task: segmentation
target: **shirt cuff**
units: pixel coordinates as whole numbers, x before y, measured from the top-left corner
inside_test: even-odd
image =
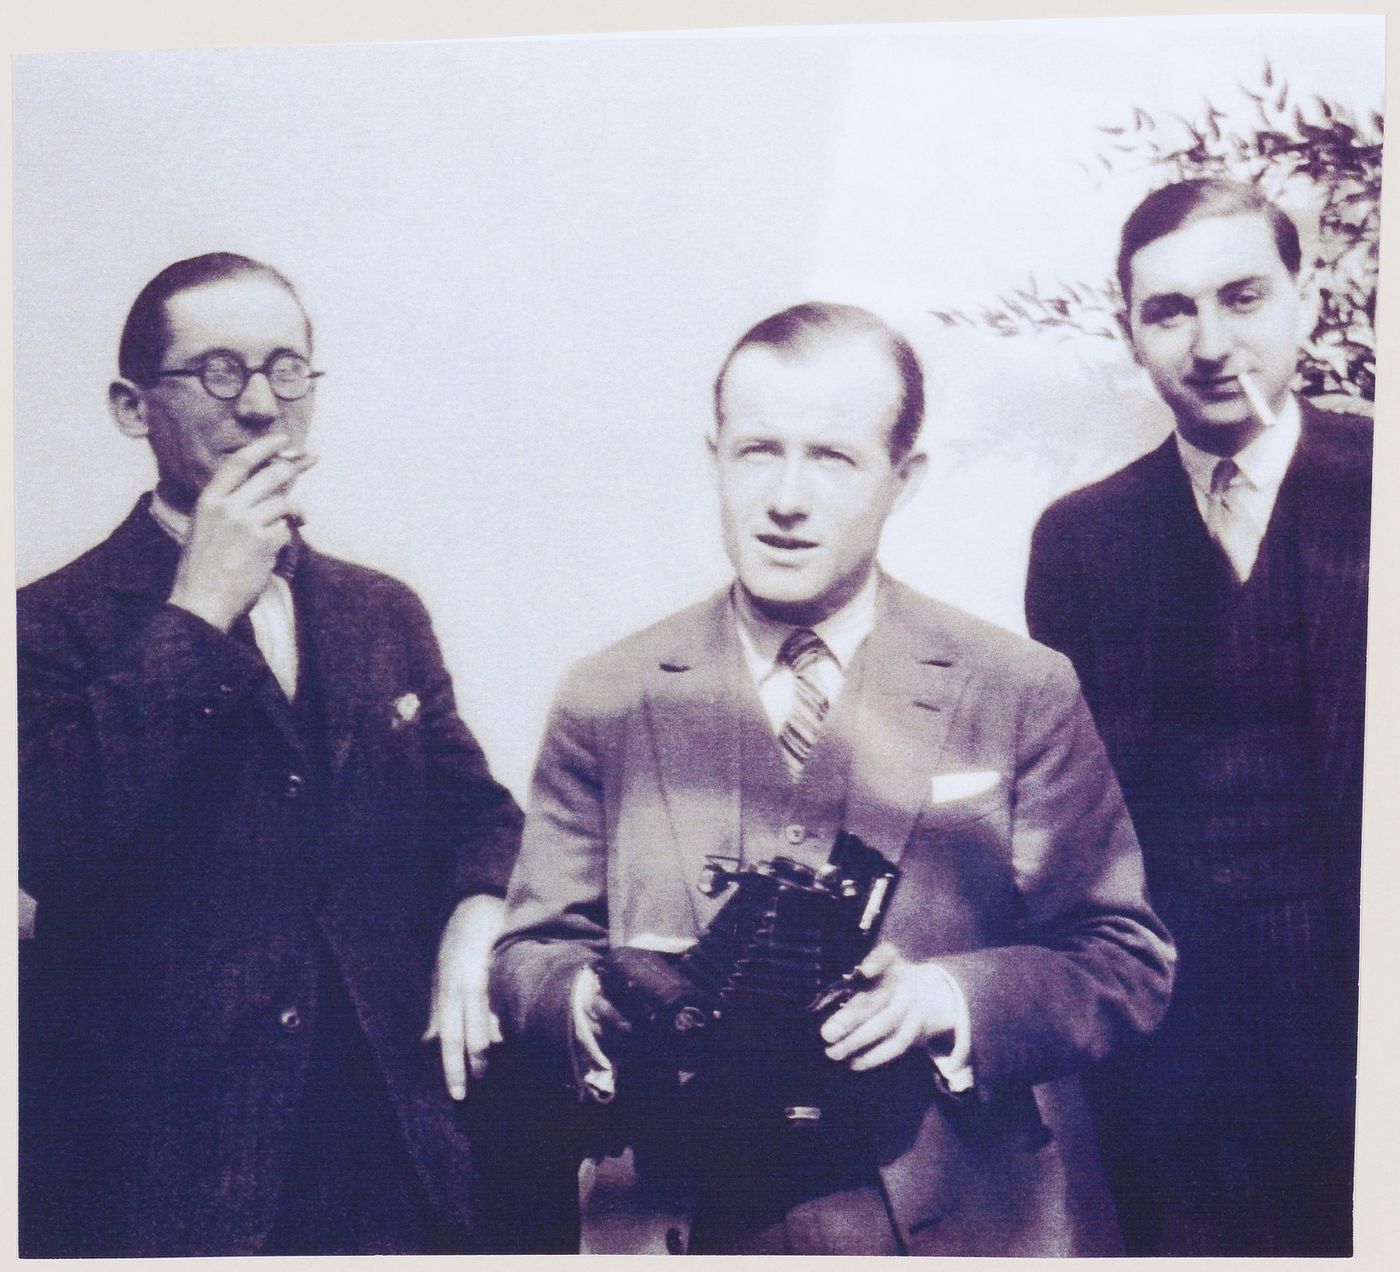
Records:
[[[930,964],[944,979],[956,1002],[956,1019],[952,1034],[952,1048],[948,1050],[941,1046],[935,1051],[930,1043],[928,1053],[948,1093],[958,1095],[970,1091],[974,1085],[971,1051],[972,1046],[970,1016],[966,995],[956,977],[948,970],[935,962]]]

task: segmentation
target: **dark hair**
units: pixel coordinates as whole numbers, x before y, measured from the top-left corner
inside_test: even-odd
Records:
[[[1301,248],[1297,226],[1287,214],[1252,185],[1220,178],[1201,178],[1178,182],[1153,191],[1135,209],[1124,224],[1117,261],[1117,276],[1125,303],[1130,303],[1132,257],[1145,247],[1195,221],[1216,216],[1262,214],[1268,219],[1279,255],[1289,273],[1296,277],[1301,264]]]
[[[122,330],[118,354],[119,373],[125,379],[144,388],[155,383],[171,339],[166,303],[173,296],[204,285],[242,276],[261,277],[282,286],[300,306],[305,317],[308,345],[312,337],[311,322],[292,283],[273,267],[241,255],[225,252],[214,252],[180,261],[166,267],[145,285],[133,303]]]
[[[769,317],[749,329],[728,353],[714,383],[714,404],[717,427],[724,427],[722,397],[725,378],[733,359],[746,347],[757,345],[768,347],[782,354],[796,356],[843,335],[876,335],[884,338],[903,385],[898,412],[887,441],[891,458],[896,464],[912,450],[920,430],[924,407],[923,374],[917,357],[906,339],[869,311],[852,305],[806,301]]]

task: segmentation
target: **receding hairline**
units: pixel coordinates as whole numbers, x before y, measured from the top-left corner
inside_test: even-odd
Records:
[[[923,374],[918,358],[904,336],[871,312],[860,307],[828,302],[805,302],[770,316],[751,327],[729,351],[713,384],[714,435],[717,439],[725,423],[725,401],[729,374],[735,360],[749,348],[770,349],[779,363],[795,364],[820,356],[824,350],[865,343],[878,346],[886,363],[893,371],[896,385],[891,418],[886,427],[886,443],[892,462],[901,462],[915,450],[924,412]]]
[[[255,278],[274,284],[292,298],[303,318],[308,353],[314,348],[314,329],[310,314],[295,285],[280,270],[260,260],[237,253],[220,251],[180,260],[165,267],[142,287],[127,314],[118,343],[118,373],[134,384],[150,387],[171,342],[170,303],[174,298],[223,283]]]
[[[832,329],[812,333],[811,338],[788,344],[753,342],[736,347],[725,361],[718,378],[718,385],[723,391],[734,362],[746,354],[757,353],[767,354],[780,363],[791,365],[814,361],[826,353],[846,347],[854,348],[864,346],[878,352],[894,378],[895,383],[902,387],[899,368],[892,343],[883,330],[874,327],[867,329]]]
[[[271,275],[249,272],[192,284],[172,293],[160,302],[168,321],[173,307],[184,297],[195,296],[202,292],[210,292],[229,284],[250,283],[266,287],[269,291],[278,292],[290,299],[300,315],[304,326],[308,348],[312,346],[312,324],[307,308],[294,288]]]

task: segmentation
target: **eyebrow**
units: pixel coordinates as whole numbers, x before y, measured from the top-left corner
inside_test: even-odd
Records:
[[[1267,285],[1270,279],[1264,274],[1255,274],[1233,279],[1195,295],[1177,291],[1157,293],[1147,296],[1141,303],[1141,312],[1144,317],[1166,313],[1181,312],[1196,305],[1198,296],[1223,294],[1243,287]]]
[[[1248,276],[1234,280],[1223,285],[1217,290],[1221,293],[1234,289],[1251,286],[1265,286],[1269,284],[1270,280],[1266,274]]]
[[[250,369],[253,365],[239,351],[223,346],[215,346],[189,356],[185,361],[185,365],[195,364],[217,356],[231,357]],[[264,364],[284,355],[290,355],[309,361],[308,355],[286,346],[278,346],[271,350],[262,361]]]

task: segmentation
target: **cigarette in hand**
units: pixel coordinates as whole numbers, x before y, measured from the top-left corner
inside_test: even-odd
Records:
[[[1247,399],[1252,410],[1265,429],[1276,424],[1276,418],[1257,385],[1248,373],[1239,373],[1236,378]]]

